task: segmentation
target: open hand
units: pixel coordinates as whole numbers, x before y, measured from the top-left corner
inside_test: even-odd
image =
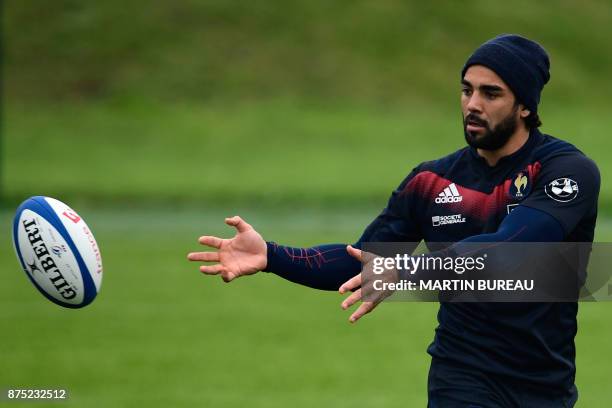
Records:
[[[338,290],[342,294],[353,291],[341,304],[342,309],[346,310],[363,298],[363,271],[371,271],[371,264],[376,255],[370,253],[364,252],[349,245],[347,248],[348,253],[362,263],[363,267],[361,273],[348,280]],[[367,296],[372,301],[363,301],[359,306],[356,311],[351,314],[349,320],[352,324],[376,308],[385,298],[393,294],[391,291],[374,291]],[[398,279],[396,271],[391,271],[391,273],[386,274],[385,279],[391,279],[392,282]]]
[[[217,251],[198,252],[188,253],[189,261],[219,262],[212,265],[200,265],[200,271],[205,274],[212,275],[220,275],[225,282],[229,282],[238,277],[253,274],[264,269],[267,264],[267,246],[260,234],[250,225],[238,216],[225,219],[225,223],[236,228],[237,232],[232,239],[224,239],[213,236],[201,236],[198,243],[217,249]]]

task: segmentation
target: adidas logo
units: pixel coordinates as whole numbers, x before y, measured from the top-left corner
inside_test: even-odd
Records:
[[[439,204],[446,203],[454,203],[461,202],[463,198],[461,194],[459,193],[457,188],[455,184],[452,183],[444,189],[443,192],[439,193],[438,197],[435,198],[435,203]]]

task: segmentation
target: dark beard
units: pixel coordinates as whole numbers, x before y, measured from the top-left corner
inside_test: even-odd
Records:
[[[487,123],[481,120],[477,116],[470,114],[463,120],[465,140],[471,147],[484,150],[491,151],[497,150],[504,146],[508,142],[509,138],[513,135],[517,127],[517,120],[515,116],[518,108],[516,106],[512,113],[505,118],[497,125],[492,130]],[[484,126],[485,130],[484,134],[480,137],[467,131],[467,120],[475,120],[478,124]]]

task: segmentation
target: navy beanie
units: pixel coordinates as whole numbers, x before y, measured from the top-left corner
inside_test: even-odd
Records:
[[[550,79],[549,69],[550,65],[549,58],[545,50],[537,43],[519,35],[511,34],[503,34],[484,43],[469,57],[462,70],[461,77],[463,79],[468,68],[473,65],[482,65],[494,71],[508,85],[515,95],[519,103],[523,104],[526,108],[535,113],[540,100],[540,94],[544,86]]]

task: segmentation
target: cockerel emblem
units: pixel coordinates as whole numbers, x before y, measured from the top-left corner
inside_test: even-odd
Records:
[[[519,173],[516,178],[514,182],[514,186],[516,187],[516,195],[518,196],[522,196],[527,186],[528,180],[528,179],[523,173]]]

